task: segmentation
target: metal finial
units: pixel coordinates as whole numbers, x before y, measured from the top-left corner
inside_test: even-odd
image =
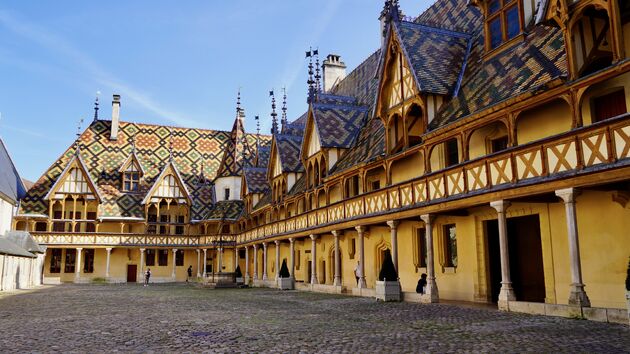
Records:
[[[240,87],[239,87],[237,95],[237,104],[236,111],[238,116],[240,116],[241,108],[241,94]]]
[[[320,80],[321,78],[320,71],[319,56],[318,49],[317,49],[313,51],[313,55],[314,55],[316,59],[315,60],[315,88],[316,92],[320,92],[321,90]]]
[[[271,114],[272,120],[272,124],[271,133],[273,134],[277,134],[278,132],[278,126],[276,108],[275,97],[273,89],[269,92],[269,93],[272,98],[272,105],[271,103],[272,110]]]
[[[99,103],[99,99],[100,91],[97,91],[94,105],[94,121],[98,120]]]
[[[169,150],[169,162],[173,162],[173,132],[172,128],[169,128],[170,135]]]
[[[307,102],[309,103],[313,100],[315,93],[315,81],[313,77],[314,73],[313,68],[313,60],[312,58],[314,53],[313,52],[312,47],[309,47],[309,51],[306,52],[306,57],[309,58],[308,70],[308,74],[309,74],[307,82],[308,86],[308,97]]]
[[[82,124],[84,120],[85,119],[81,118],[78,123],[77,127],[76,138],[76,143],[75,149],[76,147],[76,152],[78,155],[80,148],[80,140],[81,130]]]
[[[287,125],[288,125],[287,116],[287,102],[286,87],[283,87],[283,97],[282,116],[281,122],[282,126],[282,131],[284,131],[285,130]]]

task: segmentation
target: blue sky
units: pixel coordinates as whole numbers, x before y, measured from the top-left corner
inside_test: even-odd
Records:
[[[23,1],[13,0],[0,3],[0,135],[5,140],[22,177],[35,181],[74,140],[79,120],[84,119],[82,130],[92,120],[94,95],[100,90],[101,107],[100,116],[107,118],[111,116],[111,95],[116,92],[122,96],[121,120],[127,121],[224,130],[229,130],[234,119],[236,92],[240,86],[246,117],[246,130],[255,131],[254,115],[260,115],[263,132],[268,133],[270,125],[270,109],[269,89],[287,87],[289,119],[295,119],[306,110],[306,63],[303,53],[311,46],[319,48],[322,57],[329,53],[341,54],[350,71],[380,46],[378,16],[383,4],[381,0],[299,0],[163,1]],[[400,0],[405,15],[416,16],[431,4],[426,0]]]

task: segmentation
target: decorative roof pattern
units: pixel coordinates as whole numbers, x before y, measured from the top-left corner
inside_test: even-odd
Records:
[[[249,167],[244,169],[244,175],[247,188],[247,193],[264,193],[269,190],[269,184],[267,178],[267,168],[262,167],[258,168]]]
[[[302,136],[285,135],[279,134],[275,136],[275,139],[278,156],[279,156],[283,172],[303,172],[304,168],[301,160],[300,159],[300,151],[303,139]]]
[[[312,104],[312,111],[315,122],[315,126],[319,135],[322,148],[349,148],[368,117],[368,107],[352,105],[340,100],[330,100],[331,103],[322,103],[318,102]],[[334,96],[337,97],[345,97],[343,96]]]
[[[207,220],[222,220],[233,221],[238,219],[241,215],[244,208],[244,203],[239,200],[231,200],[227,201],[220,201],[215,204],[211,207],[209,212],[204,219]]]
[[[455,90],[456,84],[461,73],[468,53],[471,36],[463,33],[428,26],[415,23],[402,21],[394,24],[393,28],[396,32],[416,79],[419,91],[444,95],[452,94]]]
[[[385,146],[385,129],[380,119],[372,118],[361,132],[353,147],[344,154],[342,156],[332,169],[330,175],[347,170],[361,163],[368,162],[384,156]]]
[[[472,6],[468,6],[468,0],[438,0],[431,6],[416,18],[414,22],[433,27],[447,29],[459,32],[473,34],[483,29],[483,20],[481,12],[478,8]]]
[[[226,142],[225,152],[217,174],[217,178],[222,177],[241,176],[243,167],[246,166],[254,166],[256,157],[255,148],[251,146],[246,138],[242,119],[239,115],[235,120],[233,127],[230,134],[230,139]]]
[[[211,180],[216,177],[227,143],[230,139],[230,133],[222,131],[171,127],[120,122],[118,140],[109,140],[110,121],[96,120],[81,135],[79,139],[81,157],[87,167],[92,180],[96,183],[103,199],[99,211],[99,217],[135,217],[144,218],[144,210],[141,203],[146,193],[169,160],[169,146],[172,140],[173,160],[192,198],[191,219],[201,220],[211,210],[213,203],[213,188],[205,182],[200,183],[199,178],[201,174]],[[48,202],[43,198],[75,154],[71,146],[52,165],[27,193],[20,206],[20,214],[48,214]],[[136,154],[146,172],[141,181],[139,192],[123,192],[120,187],[121,179],[119,168],[132,151],[132,136],[136,146]],[[256,134],[245,134],[248,144],[255,147]],[[260,135],[260,145],[270,144],[270,135]]]
[[[3,196],[11,201],[15,203],[26,194],[26,189],[14,165],[2,139],[0,139],[0,197]]]

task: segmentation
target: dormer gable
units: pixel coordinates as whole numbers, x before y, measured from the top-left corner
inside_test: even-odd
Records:
[[[192,205],[190,194],[175,164],[171,160],[164,168],[147,193],[142,203],[143,204],[159,202],[161,200],[175,201],[179,204],[185,204]]]
[[[121,190],[124,192],[139,192],[140,180],[145,175],[145,171],[136,154],[134,150],[127,158],[120,167],[119,171],[121,178]]]
[[[309,108],[307,120],[301,150],[301,157],[302,161],[306,161],[310,157],[316,154],[322,150],[320,135],[317,126],[316,122],[313,115],[313,109],[312,104]]]
[[[100,203],[102,199],[99,192],[96,184],[91,177],[86,166],[78,151],[69,162],[45,197],[46,200],[64,199],[66,195],[79,195],[88,200],[96,200]]]

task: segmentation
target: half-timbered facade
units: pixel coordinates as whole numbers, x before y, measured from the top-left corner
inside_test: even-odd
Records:
[[[14,228],[30,230],[48,248],[47,259],[82,265],[81,251],[89,249],[96,265],[89,274],[79,265],[70,272],[46,270],[46,276],[67,281],[97,276],[134,281],[134,274],[151,265],[163,280],[182,280],[185,271],[179,264],[192,264],[199,276],[217,271],[233,271],[238,264],[249,284],[275,287],[280,262],[286,258],[296,289],[373,296],[380,267],[388,252],[393,258],[404,300],[434,302],[441,299],[493,303],[506,310],[623,320],[626,316],[623,281],[630,252],[630,120],[630,4],[622,0],[439,0],[415,19],[403,17],[397,2],[388,0],[381,14],[382,46],[346,76],[337,66],[323,76],[335,84],[323,91],[311,85],[308,111],[269,137],[244,134],[239,109],[232,133],[167,127],[96,120],[36,184],[22,204]],[[416,284],[422,273],[429,275],[424,294],[415,294]],[[258,158],[265,151],[269,160]]]

